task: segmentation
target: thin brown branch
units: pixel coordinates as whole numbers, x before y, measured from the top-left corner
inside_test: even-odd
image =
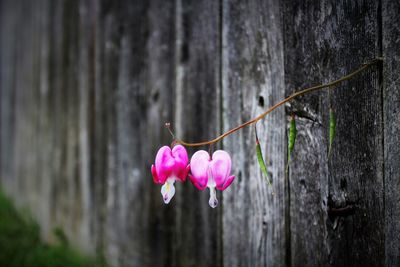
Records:
[[[369,62],[364,64],[360,67],[354,71],[338,79],[328,83],[307,88],[295,93],[281,101],[277,103],[271,107],[263,113],[256,117],[230,130],[211,140],[201,142],[193,143],[186,142],[182,140],[177,139],[176,142],[185,146],[193,147],[213,144],[218,142],[227,136],[233,133],[262,119],[267,115],[277,108],[281,106],[295,98],[312,92],[326,88],[333,88],[338,84],[344,81],[348,80],[352,78],[363,71],[371,66],[376,64],[382,61],[382,58],[377,58]]]

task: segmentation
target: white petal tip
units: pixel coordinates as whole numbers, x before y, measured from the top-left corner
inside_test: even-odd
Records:
[[[218,200],[216,199],[211,199],[210,197],[209,204],[211,208],[216,208],[218,204]]]
[[[209,187],[210,191],[210,195],[209,202],[210,207],[215,208],[217,207],[218,203],[218,201],[216,197],[216,192],[215,187]]]
[[[163,200],[165,204],[169,204],[172,198],[173,197],[170,197],[166,195],[164,197],[163,195]]]
[[[174,181],[170,182],[171,181],[167,181],[162,187],[161,190],[161,194],[163,198],[163,200],[165,204],[169,204],[169,203],[173,197],[175,193]]]

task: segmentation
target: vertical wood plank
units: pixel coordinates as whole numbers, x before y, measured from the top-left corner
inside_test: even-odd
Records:
[[[362,265],[382,265],[384,249],[383,240],[383,220],[382,126],[382,110],[379,69],[375,67],[343,84],[333,91],[331,101],[337,117],[337,135],[335,139],[331,159],[327,159],[328,114],[330,102],[327,93],[314,93],[293,102],[287,113],[296,113],[298,118],[298,139],[290,168],[291,260],[293,266],[314,266],[331,264],[337,266]],[[363,63],[379,55],[379,24],[377,18],[378,4],[369,1],[301,3],[286,1],[284,5],[285,31],[285,78],[287,86],[287,94],[293,93],[296,89],[330,81],[351,71]],[[327,217],[328,209],[349,207],[354,208],[354,213],[349,216]]]
[[[6,6],[3,1],[0,1],[0,96],[1,94],[0,103],[0,182],[4,188],[5,179],[1,177],[3,177],[3,170],[4,166],[3,161],[3,145],[4,147],[3,141],[5,137],[4,130],[8,116],[6,116],[7,110],[4,106],[8,104],[9,101],[8,98],[4,99],[8,95],[5,93],[8,88],[4,89],[6,76],[5,74],[7,73],[4,69],[6,53],[3,51],[7,48],[7,43],[3,41],[3,35],[5,35],[8,23],[3,14]]]
[[[13,152],[12,146],[14,139],[14,113],[15,77],[16,67],[15,60],[16,50],[17,34],[10,34],[16,31],[17,24],[16,26],[17,15],[16,8],[8,2],[2,1],[0,10],[1,14],[0,18],[1,22],[0,28],[1,40],[1,62],[0,60],[1,68],[0,78],[1,94],[1,126],[0,148],[1,150],[1,175],[0,173],[2,185],[7,192],[11,193],[13,185],[12,162],[14,153]]]
[[[400,130],[400,85],[399,81],[400,61],[399,52],[400,20],[398,15],[400,12],[400,4],[395,1],[390,1],[384,0],[382,3],[382,29],[383,54],[384,60],[383,71],[384,90],[383,88],[384,136],[384,157],[385,199],[385,234],[386,238],[385,243],[385,266],[400,266],[400,165],[400,151],[399,146],[400,140],[399,136]]]
[[[150,251],[148,256],[151,260],[149,266],[173,266],[174,244],[173,236],[175,228],[175,207],[171,205],[165,205],[160,194],[161,186],[153,183],[149,168],[154,162],[157,151],[161,146],[169,144],[171,139],[170,135],[164,127],[164,123],[171,120],[174,115],[174,97],[176,58],[175,54],[176,44],[176,30],[175,26],[176,8],[174,1],[152,0],[149,5],[148,19],[149,21],[148,39],[146,47],[148,58],[148,70],[146,75],[145,88],[149,106],[147,110],[147,123],[143,139],[146,140],[147,145],[142,149],[142,153],[145,157],[145,173],[148,180],[146,185],[151,194],[149,200],[149,211],[146,224],[148,224],[147,232]]]
[[[52,238],[52,229],[54,226],[51,220],[51,206],[50,202],[52,183],[52,179],[51,170],[48,166],[52,159],[51,156],[52,147],[50,125],[50,113],[48,97],[51,89],[49,88],[50,79],[49,75],[50,71],[49,65],[50,53],[50,24],[51,16],[50,3],[46,0],[42,0],[37,2],[36,6],[37,10],[37,17],[39,24],[37,35],[39,39],[38,55],[37,74],[38,83],[37,94],[38,94],[37,101],[37,143],[41,153],[36,155],[36,161],[37,173],[40,198],[40,204],[38,204],[39,216],[39,220],[41,227],[42,234],[48,240]]]
[[[132,2],[128,4],[105,2],[99,7],[98,43],[100,67],[96,92],[102,100],[99,104],[99,125],[104,128],[107,145],[101,153],[105,153],[104,160],[107,166],[102,172],[106,188],[104,204],[99,203],[99,208],[104,208],[103,244],[99,249],[104,250],[115,266],[171,266],[172,256],[172,233],[174,225],[173,220],[174,211],[172,207],[164,205],[160,194],[160,186],[153,183],[150,171],[150,167],[153,162],[158,148],[164,143],[168,143],[169,137],[163,126],[164,122],[171,118],[172,106],[174,63],[174,3],[154,0],[150,2],[146,1]],[[98,142],[101,146],[104,140]]]
[[[90,100],[90,92],[93,87],[92,76],[90,71],[93,66],[93,57],[91,57],[93,50],[91,45],[94,43],[94,13],[93,6],[90,5],[90,0],[79,1],[79,53],[78,57],[79,65],[78,81],[79,95],[79,109],[78,122],[79,126],[78,135],[78,141],[79,169],[78,173],[79,179],[79,184],[81,195],[81,222],[77,231],[79,238],[79,243],[82,248],[87,251],[94,252],[94,248],[93,244],[95,239],[92,234],[91,230],[92,222],[92,189],[90,185],[90,161],[93,157],[90,152],[90,110],[92,109]]]
[[[288,205],[290,210],[290,259],[289,266],[323,266],[328,264],[328,255],[325,242],[326,230],[325,222],[326,218],[327,189],[328,185],[327,173],[325,125],[322,121],[322,111],[328,109],[328,103],[323,101],[322,93],[316,93],[293,101],[286,106],[287,123],[294,112],[298,132],[290,163],[288,176],[290,189]],[[319,65],[318,42],[320,34],[318,20],[321,16],[320,3],[306,3],[298,4],[287,0],[283,5],[285,63],[284,67],[285,73],[286,95],[290,95],[300,88],[304,88],[320,82],[322,78],[320,72]]]
[[[209,139],[218,133],[220,125],[220,76],[219,72],[220,52],[220,32],[219,1],[177,1],[177,49],[176,56],[177,62],[175,97],[175,116],[176,134],[184,140],[195,141]],[[213,210],[208,204],[209,194],[208,189],[201,191],[197,190],[188,180],[185,184],[178,184],[176,196],[172,204],[176,212],[174,239],[174,259],[173,266],[221,266],[219,235],[221,229],[220,220],[221,205]],[[208,150],[208,146],[188,149],[189,157],[197,150],[202,149]]]
[[[286,229],[287,225],[286,208],[287,186],[284,174],[285,146],[284,129],[284,111],[282,107],[257,124],[258,132],[270,177],[273,181],[273,189],[269,188],[267,183],[262,175],[256,158],[254,128],[248,127],[235,134],[224,139],[224,149],[231,153],[233,160],[233,170],[236,175],[236,179],[233,183],[223,194],[224,207],[223,212],[223,253],[225,266],[272,266],[285,265],[287,254],[286,248],[287,244]],[[237,126],[261,113],[266,109],[284,98],[283,57],[283,44],[279,1],[223,1],[223,46],[222,57],[223,113],[223,125],[224,131]]]
[[[81,167],[79,153],[79,110],[80,98],[78,82],[79,56],[79,8],[78,1],[54,2],[48,1],[46,13],[51,17],[45,23],[46,31],[49,31],[48,36],[49,44],[43,44],[44,61],[40,69],[43,73],[40,91],[42,103],[40,113],[42,119],[41,126],[43,134],[35,133],[39,136],[44,136],[41,141],[42,150],[38,147],[31,147],[34,152],[41,161],[42,167],[39,177],[36,181],[44,180],[39,184],[43,185],[45,195],[49,195],[50,215],[49,231],[50,237],[54,227],[59,227],[64,230],[72,243],[81,244],[80,234],[82,223],[82,196],[79,171]],[[49,162],[53,163],[49,169]],[[42,42],[47,42],[45,37]],[[29,179],[27,176],[22,179]],[[81,247],[85,247],[83,242]]]
[[[151,111],[157,112],[158,106],[152,109],[153,97],[147,83],[147,76],[149,65],[147,46],[149,39],[149,22],[148,15],[150,3],[146,1],[124,3],[103,1],[98,7],[96,30],[95,100],[97,108],[95,112],[96,120],[95,135],[98,139],[93,148],[99,152],[94,168],[95,173],[91,177],[101,177],[101,183],[95,193],[97,209],[98,250],[106,253],[107,258],[112,259],[111,263],[117,266],[143,266],[158,265],[165,254],[161,254],[160,260],[151,256],[153,251],[159,250],[158,245],[150,237],[153,233],[151,229],[154,214],[160,219],[159,210],[154,211],[151,206],[153,197],[159,199],[159,194],[155,194],[150,173],[150,164],[153,159],[154,145],[151,141],[156,138],[158,131],[150,132],[148,116]],[[160,128],[161,124],[154,124]]]

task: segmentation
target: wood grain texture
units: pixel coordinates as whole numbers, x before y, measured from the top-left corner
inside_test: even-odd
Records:
[[[177,60],[175,102],[175,123],[178,136],[185,140],[199,140],[208,139],[216,135],[220,126],[220,74],[219,70],[220,54],[220,21],[219,17],[220,7],[218,1],[177,1],[177,24],[178,32],[176,56]],[[221,266],[220,229],[221,229],[220,220],[221,203],[217,209],[210,208],[208,203],[209,195],[209,190],[200,191],[189,182],[177,185],[178,192],[173,204],[176,210],[176,221],[174,239],[174,244],[176,248],[173,266]],[[208,151],[209,147],[201,147],[196,149],[187,149],[190,156],[199,148]]]
[[[162,124],[172,116],[172,99],[174,79],[174,4],[162,1],[143,1],[124,3],[104,1],[98,6],[96,26],[94,79],[95,115],[95,137],[105,139],[93,144],[93,149],[99,149],[100,156],[94,162],[94,172],[98,172],[104,181],[95,194],[99,206],[97,223],[99,233],[98,250],[106,252],[107,257],[116,266],[171,266],[173,253],[172,238],[174,222],[174,207],[164,205],[160,193],[160,186],[153,183],[149,170],[160,144],[169,142],[169,137]]]
[[[168,144],[172,138],[163,126],[165,122],[170,121],[174,114],[174,97],[176,78],[175,80],[176,58],[176,28],[175,24],[176,14],[176,6],[174,1],[168,1],[158,0],[150,2],[148,14],[149,24],[149,38],[147,42],[148,66],[148,71],[146,77],[147,84],[146,89],[149,100],[149,107],[147,112],[147,116],[146,136],[151,137],[147,150],[142,150],[142,152],[147,154],[146,162],[153,162],[157,151],[161,144]],[[148,246],[151,254],[147,256],[152,260],[150,265],[159,266],[172,266],[176,255],[176,250],[174,246],[175,222],[175,207],[163,204],[160,192],[160,186],[154,186],[153,182],[148,179],[147,183],[152,193],[151,197],[148,200],[150,203],[148,220],[151,224],[147,227],[148,237]],[[149,178],[148,173],[148,163],[146,163],[145,175]],[[152,254],[159,255],[153,258]]]
[[[28,207],[40,223],[43,236],[53,242],[53,227],[62,227],[73,245],[105,258],[114,266],[397,266],[400,262],[400,152],[398,147],[400,124],[399,66],[400,6],[396,1],[382,0],[331,1],[223,0],[216,1],[112,0],[0,0],[0,181],[6,192],[14,197],[19,206]],[[160,146],[170,144],[171,137],[164,127],[164,122],[171,122],[177,136],[187,141],[205,141],[252,118],[300,88],[327,82],[345,75],[364,62],[381,55],[385,58],[383,66],[375,66],[333,90],[330,97],[326,91],[303,96],[278,109],[256,125],[269,174],[273,181],[272,190],[263,177],[256,158],[254,128],[248,127],[228,137],[212,148],[227,150],[233,158],[232,171],[236,178],[232,185],[218,196],[219,206],[215,210],[208,207],[209,190],[199,191],[189,182],[176,184],[176,195],[168,206],[163,203],[159,186],[152,182],[150,167]],[[299,133],[287,176],[285,173],[288,118],[295,113]],[[328,138],[328,114],[330,104],[336,112],[337,128],[331,158],[327,158]],[[190,156],[198,149],[208,148],[188,149]]]
[[[29,204],[43,228],[42,232],[47,239],[51,239],[52,227],[61,226],[75,243],[83,244],[76,233],[80,231],[81,223],[81,195],[77,173],[79,167],[78,146],[78,106],[79,102],[76,71],[78,43],[77,33],[79,24],[75,24],[77,16],[77,2],[53,3],[44,0],[35,2],[35,4],[18,1],[4,3],[4,11],[12,17],[2,30],[2,36],[13,36],[6,44],[4,54],[10,57],[1,65],[8,66],[13,73],[5,73],[4,88],[11,94],[3,93],[8,106],[2,125],[2,158],[7,158],[10,162],[2,163],[2,172],[7,190],[19,196],[16,200],[19,205]],[[7,132],[13,133],[13,138],[7,137]]]
[[[2,74],[1,136],[2,148],[2,183],[10,194],[17,196],[16,201],[22,205],[28,204],[41,223],[43,235],[51,241],[53,227],[62,227],[72,242],[89,251],[106,255],[115,266],[171,266],[172,248],[173,209],[162,204],[159,187],[154,185],[149,170],[160,142],[169,142],[168,133],[164,131],[163,124],[172,114],[174,47],[174,5],[157,1],[126,4],[104,1],[50,1],[44,0],[27,5],[22,1],[7,1],[1,11],[6,24],[2,24],[1,36],[13,36],[3,43],[1,70],[9,66]]]
[[[326,230],[326,214],[324,204],[327,205],[328,184],[326,158],[326,142],[324,126],[321,120],[320,104],[328,111],[327,102],[323,103],[321,93],[317,93],[294,100],[287,107],[287,118],[294,113],[298,131],[296,141],[289,168],[289,200],[287,204],[290,208],[290,264],[294,266],[322,266],[327,265],[328,255],[325,242]],[[285,61],[284,67],[285,73],[286,95],[290,95],[300,88],[304,88],[320,82],[322,74],[318,73],[321,56],[318,49],[318,42],[321,31],[317,32],[321,26],[318,23],[321,16],[321,7],[317,4],[297,4],[291,1],[286,1],[283,5]]]
[[[288,109],[289,114],[293,112],[298,116],[298,139],[290,168],[291,257],[293,266],[324,266],[328,265],[341,266],[382,265],[384,257],[383,206],[382,116],[381,111],[382,107],[379,68],[375,67],[349,81],[344,83],[334,90],[330,100],[327,93],[317,93],[303,97],[293,103]],[[285,30],[285,77],[288,95],[297,89],[320,83],[325,83],[349,72],[361,64],[379,55],[379,24],[377,20],[378,5],[373,2],[364,1],[344,2],[295,3],[288,0],[284,6]],[[328,135],[328,117],[330,102],[337,116],[337,134],[333,147],[331,159],[327,159]],[[353,205],[355,209],[354,215],[334,217],[328,217],[328,209],[339,208]]]
[[[400,151],[399,147],[400,139],[399,135],[400,131],[400,84],[399,80],[400,62],[400,56],[399,52],[400,44],[400,20],[398,15],[400,11],[400,4],[395,1],[382,1],[382,44],[384,61],[383,68],[383,104],[384,138],[384,156],[385,198],[385,234],[386,238],[385,243],[385,266],[399,266],[400,264],[400,168]]]
[[[0,23],[1,35],[1,54],[0,58],[1,62],[0,83],[1,96],[0,101],[1,103],[0,118],[1,126],[0,124],[1,136],[0,140],[1,162],[1,178],[2,185],[7,191],[11,191],[12,185],[12,165],[13,153],[12,144],[14,140],[13,136],[14,126],[14,88],[15,78],[14,80],[16,64],[9,65],[10,63],[15,61],[16,48],[15,46],[17,35],[10,35],[8,39],[6,36],[16,28],[15,22],[17,18],[17,12],[8,4],[3,1],[1,3],[1,10],[2,16],[0,16],[1,24]]]
[[[258,165],[256,156],[254,128],[248,127],[235,134],[224,139],[223,144],[225,150],[231,153],[233,161],[233,171],[236,176],[235,182],[229,188],[223,192],[223,244],[224,266],[276,266],[285,265],[287,240],[286,235],[287,219],[285,214],[287,191],[287,186],[284,174],[285,147],[284,130],[284,110],[280,109],[264,120],[258,123],[258,133],[269,174],[273,181],[273,189],[269,188]],[[224,131],[234,127],[254,117],[280,100],[284,98],[283,59],[283,44],[279,5],[277,1],[250,1],[245,3],[241,1],[223,1],[223,48],[222,52],[223,124]]]

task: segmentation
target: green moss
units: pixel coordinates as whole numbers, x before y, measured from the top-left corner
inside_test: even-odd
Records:
[[[50,245],[42,241],[40,237],[40,229],[38,224],[30,217],[16,210],[11,201],[0,191],[0,266],[15,267],[75,267],[104,266],[104,264],[100,264],[93,258],[78,252],[69,246],[66,236],[60,228],[54,230],[55,235],[59,240],[59,244]]]

